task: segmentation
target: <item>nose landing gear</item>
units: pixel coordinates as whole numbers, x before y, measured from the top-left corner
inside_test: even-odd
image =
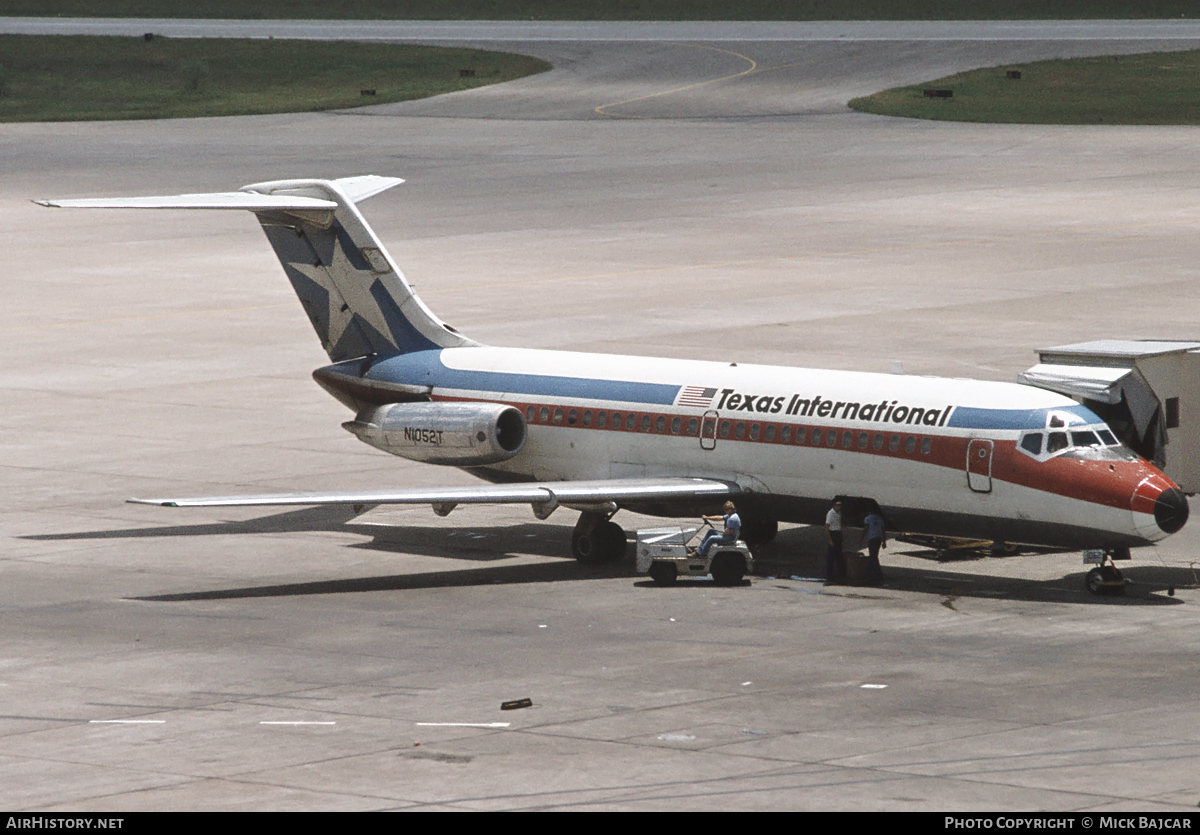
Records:
[[[1121,572],[1112,561],[1112,554],[1104,551],[1098,565],[1086,574],[1084,580],[1084,585],[1088,592],[1095,595],[1119,596],[1125,593],[1126,580]]]

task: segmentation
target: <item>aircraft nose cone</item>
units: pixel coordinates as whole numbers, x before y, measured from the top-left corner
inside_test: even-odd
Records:
[[[1171,488],[1163,492],[1156,501],[1154,507],[1154,515],[1156,523],[1162,531],[1168,534],[1172,534],[1180,530],[1185,524],[1189,517],[1189,506],[1185,494],[1179,489]]]

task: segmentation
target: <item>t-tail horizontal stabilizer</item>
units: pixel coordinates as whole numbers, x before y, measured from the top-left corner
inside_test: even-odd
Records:
[[[478,344],[449,328],[422,303],[354,204],[403,182],[396,178],[368,175],[334,180],[285,180],[247,185],[238,191],[149,197],[42,200],[34,202],[50,207],[157,209],[241,209],[255,212],[328,355],[335,362],[366,356],[392,356],[418,350],[472,346]]]

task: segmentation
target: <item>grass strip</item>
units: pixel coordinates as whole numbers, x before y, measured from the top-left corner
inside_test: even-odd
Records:
[[[240,0],[103,0],[0,0],[0,16],[278,19],[549,20],[1002,20],[1025,19],[1155,19],[1195,17],[1200,13],[1194,0],[740,0],[736,4],[723,0],[488,0],[325,0],[260,0],[252,4]]]
[[[76,121],[220,116],[328,110],[416,99],[502,82],[551,69],[547,62],[524,56],[478,50],[366,43],[253,40],[30,36],[0,36],[0,121]]]
[[[1200,50],[1047,61],[974,70],[915,85],[894,88],[848,102],[852,109],[880,115],[937,120],[1002,123],[1089,125],[1100,124],[1135,125],[1200,125]],[[952,91],[952,97],[927,97],[926,91]]]

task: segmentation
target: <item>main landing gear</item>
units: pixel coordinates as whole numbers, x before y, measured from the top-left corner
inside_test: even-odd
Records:
[[[625,557],[627,549],[626,534],[620,526],[610,520],[610,515],[584,512],[580,517],[572,534],[572,554],[582,564],[618,563]]]
[[[612,514],[585,512],[580,515],[572,535],[572,555],[582,564],[616,563],[624,559],[627,552],[627,541],[625,531],[617,524],[611,521]],[[742,539],[750,545],[765,545],[774,539],[778,530],[778,522],[772,518],[749,516],[742,524]],[[719,572],[723,578],[735,584],[741,580],[742,572],[734,576],[736,566],[724,567],[724,560],[721,565],[713,564],[714,579]]]
[[[778,531],[778,522],[773,518],[747,514],[742,517],[741,539],[752,547],[766,546],[774,540]]]
[[[1118,596],[1124,594],[1126,582],[1122,573],[1113,562],[1113,557],[1122,558],[1121,554],[1115,554],[1111,552],[1105,552],[1099,565],[1089,571],[1085,576],[1084,585],[1088,592],[1095,595],[1105,595]],[[1128,549],[1124,549],[1124,559],[1128,559]]]

